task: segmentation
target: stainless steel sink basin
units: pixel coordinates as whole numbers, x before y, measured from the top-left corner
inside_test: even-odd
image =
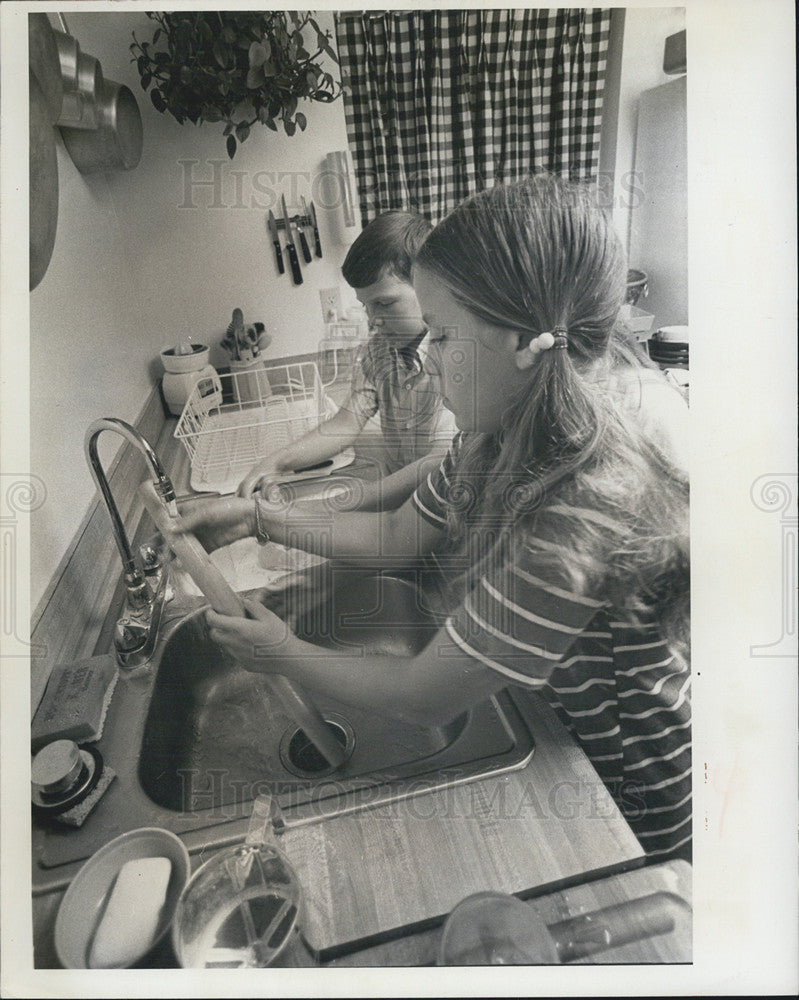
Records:
[[[333,772],[270,696],[264,677],[241,669],[205,636],[202,617],[195,614],[182,622],[168,639],[163,650],[144,729],[138,772],[144,792],[159,806],[183,813],[210,809],[228,820],[247,813],[246,805],[263,790],[277,796],[283,808],[323,809],[326,815],[525,765],[533,751],[533,740],[510,694],[504,691],[444,726],[430,729],[401,723],[390,716],[365,713],[341,702],[315,700],[347,751],[345,764]],[[429,610],[413,582],[395,575],[371,574],[330,564],[315,570],[308,584],[294,586],[278,597],[260,595],[302,637],[322,646],[341,648],[357,658],[363,651],[412,655],[429,643],[441,620]]]

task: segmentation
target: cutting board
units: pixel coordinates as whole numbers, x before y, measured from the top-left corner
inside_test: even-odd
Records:
[[[411,799],[287,830],[282,843],[304,889],[304,938],[321,961],[427,927],[441,920],[459,900],[476,891],[493,890],[517,894],[544,893],[641,865],[644,852],[582,751],[576,747],[548,705],[531,697],[530,717],[537,751],[524,770],[419,795]]]

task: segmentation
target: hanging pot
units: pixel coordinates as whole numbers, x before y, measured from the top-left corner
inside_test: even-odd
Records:
[[[140,111],[134,95],[128,87],[105,79],[101,84],[96,104],[98,123],[97,130],[62,127],[61,132],[66,149],[80,172],[84,174],[116,170],[130,170],[139,163],[143,145],[143,131]]]
[[[63,101],[63,84],[58,46],[53,29],[46,13],[30,13],[29,18],[29,67],[34,74],[43,94],[48,108],[51,124],[55,124],[61,112]]]
[[[36,288],[47,270],[54,247],[58,217],[58,172],[55,133],[51,117],[52,109],[32,69],[29,73],[29,244],[30,290]]]
[[[53,31],[58,51],[63,85],[63,102],[56,124],[60,126],[95,130],[99,123],[97,105],[100,95],[103,79],[102,69],[97,59],[81,51],[79,42],[67,32]]]

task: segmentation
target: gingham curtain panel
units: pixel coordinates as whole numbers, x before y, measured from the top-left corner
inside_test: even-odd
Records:
[[[578,181],[596,178],[610,16],[609,9],[508,10],[436,10],[417,12],[337,13],[336,32],[345,92],[346,125],[357,178],[362,225],[389,208],[417,211],[436,223],[466,197],[484,188],[546,170]]]

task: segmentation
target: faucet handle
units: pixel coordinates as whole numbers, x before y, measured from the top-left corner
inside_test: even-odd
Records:
[[[116,623],[114,635],[114,646],[118,653],[129,653],[134,652],[142,648],[147,640],[149,632],[147,626],[128,618],[121,618]]]
[[[156,544],[151,541],[140,546],[139,553],[145,574],[152,573],[160,568],[163,562],[163,557]]]

